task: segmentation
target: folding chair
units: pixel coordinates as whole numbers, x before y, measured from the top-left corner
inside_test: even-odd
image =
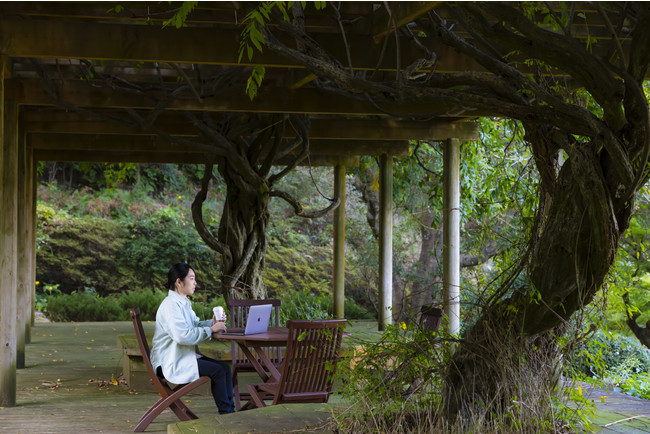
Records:
[[[248,384],[247,388],[251,397],[250,404],[259,407],[265,407],[264,399],[273,398],[272,405],[284,403],[322,403],[327,402],[331,393],[337,365],[340,358],[339,354],[344,327],[346,323],[346,319],[315,321],[291,320],[287,323],[289,330],[289,338],[282,367],[280,381],[272,383]]]
[[[229,309],[230,328],[245,328],[250,306],[257,305],[271,304],[274,308],[272,311],[269,326],[275,327],[279,327],[280,322],[279,317],[279,310],[282,302],[278,299],[256,300],[237,300],[231,299],[226,302]],[[234,341],[231,342],[233,391],[235,400],[235,405],[238,412],[241,408],[241,400],[245,401],[251,399],[247,391],[240,391],[238,373],[245,372],[256,372],[253,366],[241,350],[238,344]],[[282,347],[265,347],[266,353],[277,367],[282,363]]]
[[[199,418],[179,399],[183,396],[200,386],[210,381],[210,377],[202,376],[190,383],[178,385],[172,388],[170,383],[164,378],[157,375],[150,361],[150,350],[141,321],[139,308],[132,308],[130,313],[143,360],[149,374],[152,383],[159,393],[161,397],[150,409],[146,411],[139,421],[133,432],[141,432],[145,430],[151,422],[167,408],[171,409],[182,422]]]

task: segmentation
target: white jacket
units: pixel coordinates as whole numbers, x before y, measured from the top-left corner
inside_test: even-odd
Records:
[[[210,327],[214,324],[213,320],[200,321],[191,307],[191,302],[174,291],[170,290],[168,295],[162,302],[157,311],[155,329],[150,358],[155,371],[161,365],[164,377],[171,382],[177,384],[189,383],[199,378],[197,359],[195,347],[198,343],[211,339],[212,333]]]

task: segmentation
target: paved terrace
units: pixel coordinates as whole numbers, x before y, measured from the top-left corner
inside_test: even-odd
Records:
[[[124,433],[131,432],[142,414],[158,398],[155,392],[131,390],[120,384],[123,362],[117,343],[117,334],[133,333],[131,322],[87,322],[83,323],[37,323],[32,330],[32,343],[27,346],[26,369],[17,371],[17,407],[0,409],[0,433]],[[332,405],[343,405],[334,397],[327,406],[312,404],[270,407],[219,417],[209,392],[205,390],[200,394],[189,396],[189,406],[202,418],[196,421],[180,423],[169,410],[157,418],[147,429],[147,433],[224,432],[328,432],[325,426]],[[603,432],[650,432],[650,402],[610,392],[596,391],[591,394],[598,406],[596,422],[603,427]],[[145,322],[145,329],[153,332],[153,323]],[[608,395],[603,405],[598,397]],[[634,418],[627,421],[620,421],[626,418]]]

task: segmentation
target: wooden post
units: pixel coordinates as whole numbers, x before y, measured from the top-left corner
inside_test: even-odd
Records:
[[[383,153],[380,157],[379,170],[380,168],[379,189],[380,214],[379,243],[379,297],[378,328],[381,332],[385,327],[393,322],[392,315],[393,277],[392,254],[392,232],[393,220],[392,211],[393,181],[393,157]]]
[[[335,196],[340,198],[340,204],[334,212],[333,221],[333,235],[334,241],[333,264],[333,313],[335,318],[344,318],[345,282],[345,201],[346,186],[345,184],[346,176],[346,167],[341,164],[337,164],[334,168],[334,190]]]
[[[0,277],[0,332],[0,406],[11,407],[16,405],[16,269],[17,231],[17,181],[18,157],[17,140],[4,140],[4,78],[6,62],[4,56],[0,62],[0,121],[0,144],[2,148],[0,154],[0,177],[1,183],[0,192],[1,196],[0,205]]]
[[[29,244],[28,219],[31,214],[31,207],[28,202],[28,181],[27,156],[25,145],[24,135],[21,136],[23,140],[19,142],[18,121],[18,104],[14,102],[5,102],[4,137],[6,142],[15,141],[18,152],[17,207],[17,218],[16,285],[16,304],[17,308],[16,315],[16,333],[17,369],[25,369],[25,346],[27,342],[26,334],[31,323],[30,311],[28,307],[30,303],[30,295],[28,291],[30,278],[29,273]]]
[[[459,139],[449,139],[444,143],[443,158],[443,265],[444,312],[448,319],[448,330],[450,334],[458,334],[460,330],[460,188],[459,165]]]
[[[36,288],[35,284],[36,280],[36,245],[37,223],[37,189],[38,185],[37,180],[37,166],[38,162],[35,157],[34,149],[30,146],[28,146],[30,158],[31,170],[30,184],[31,192],[31,199],[30,203],[31,207],[31,238],[30,245],[32,246],[31,253],[30,270],[31,282],[30,286],[31,290],[31,318],[30,325],[33,326],[35,319],[35,294]]]
[[[26,291],[28,298],[25,304],[26,317],[25,344],[31,343],[31,331],[34,319],[35,293],[35,264],[36,244],[35,240],[36,230],[35,184],[36,168],[34,160],[34,153],[32,148],[26,145],[26,135],[22,132],[20,138],[20,144],[25,145],[26,155],[26,159],[25,163],[26,171],[25,177],[26,181],[25,199],[26,225],[27,234],[26,236],[27,250],[26,254],[27,260],[26,280],[27,284]]]

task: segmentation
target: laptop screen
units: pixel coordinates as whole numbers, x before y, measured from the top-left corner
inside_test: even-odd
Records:
[[[272,307],[271,303],[266,305],[259,305],[251,306],[247,317],[245,333],[247,335],[267,332],[269,324]]]

